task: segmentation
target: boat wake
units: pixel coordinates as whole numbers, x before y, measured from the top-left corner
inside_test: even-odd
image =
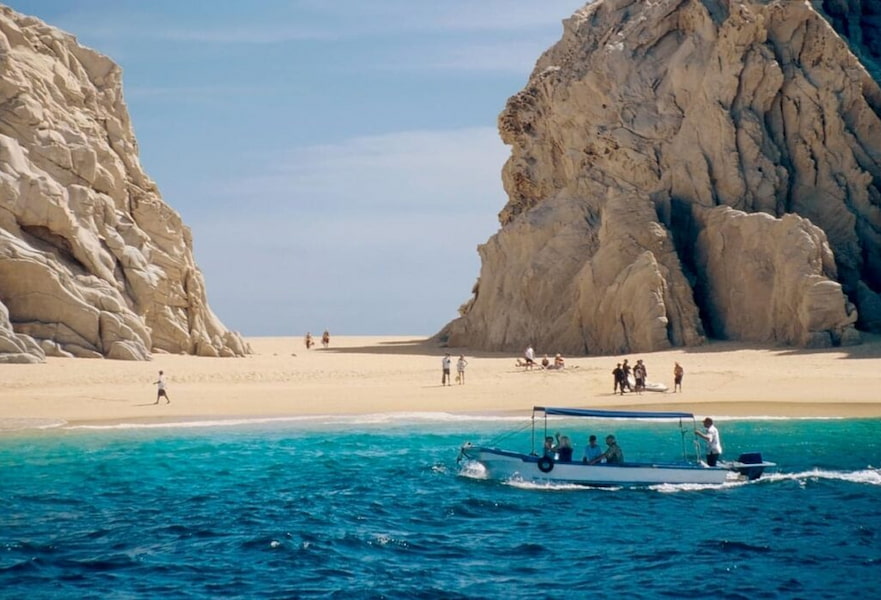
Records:
[[[761,479],[750,481],[744,478],[730,478],[722,484],[665,484],[650,487],[657,491],[667,493],[716,489],[734,488],[747,485],[772,485],[776,483],[796,481],[803,486],[813,481],[825,480],[834,481],[843,481],[860,484],[881,486],[881,469],[870,467],[864,470],[850,471],[839,471],[820,469],[789,473],[773,472],[766,472]]]
[[[881,468],[875,468],[870,466],[864,470],[850,471],[837,471],[817,468],[806,471],[794,473],[767,473],[762,479],[770,482],[781,481],[797,481],[803,485],[811,481],[827,480],[840,481],[844,481],[854,483],[881,486]]]
[[[641,488],[665,493],[694,492],[708,490],[731,489],[749,485],[772,485],[776,483],[796,481],[801,485],[806,485],[810,482],[819,480],[842,481],[866,485],[881,486],[881,468],[868,467],[867,469],[854,471],[840,471],[817,469],[791,473],[768,472],[760,479],[751,481],[745,478],[732,475],[722,484],[662,484],[646,486]],[[526,480],[518,476],[500,482],[504,485],[524,490],[554,491],[591,490],[615,491],[627,488],[620,486],[600,487],[560,482]],[[465,461],[458,472],[459,476],[480,480],[488,479],[487,472],[480,463],[473,461]]]

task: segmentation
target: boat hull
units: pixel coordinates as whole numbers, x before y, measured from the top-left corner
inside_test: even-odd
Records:
[[[541,457],[512,452],[499,449],[466,445],[462,449],[462,455],[481,464],[491,479],[504,480],[515,479],[594,486],[637,486],[663,484],[720,484],[726,481],[731,470],[723,467],[710,467],[703,464],[679,463],[625,463],[618,465],[603,464],[589,465],[579,462],[560,462]]]

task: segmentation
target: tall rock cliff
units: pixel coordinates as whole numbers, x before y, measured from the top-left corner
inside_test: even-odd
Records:
[[[540,58],[525,89],[511,98],[498,120],[502,139],[513,149],[501,175],[509,200],[500,214],[501,230],[478,249],[483,263],[473,297],[460,308],[460,316],[439,333],[451,345],[516,352],[529,343],[554,351],[595,354],[651,351],[701,343],[706,337],[818,347],[859,342],[858,329],[881,332],[881,90],[878,77],[881,54],[881,5],[863,0],[654,0],[596,0],[565,21],[563,38]]]
[[[231,357],[248,352],[240,335],[228,331],[207,306],[204,280],[193,259],[191,234],[177,213],[163,202],[156,186],[143,171],[138,160],[138,149],[122,94],[121,69],[105,56],[79,45],[73,37],[38,21],[0,6],[0,362],[38,362],[47,355],[148,360],[152,351]]]

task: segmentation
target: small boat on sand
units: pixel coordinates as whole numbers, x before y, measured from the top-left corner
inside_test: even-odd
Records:
[[[696,457],[700,456],[700,444],[694,433],[697,426],[694,414],[683,412],[628,411],[548,407],[535,406],[532,413],[532,451],[527,454],[515,451],[466,443],[461,446],[459,458],[479,463],[486,472],[487,478],[505,481],[518,478],[526,481],[548,482],[594,486],[640,486],[662,484],[720,484],[730,478],[758,479],[766,468],[777,465],[763,460],[759,451],[741,454],[738,461],[722,462],[712,467]],[[680,460],[652,462],[587,463],[578,458],[563,461],[558,453],[538,453],[536,447],[536,430],[540,436],[539,445],[548,437],[548,416],[605,419],[634,419],[678,422],[682,441],[682,456]],[[691,439],[692,455],[688,453],[687,436]]]

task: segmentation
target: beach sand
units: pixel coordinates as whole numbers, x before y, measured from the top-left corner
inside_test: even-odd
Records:
[[[694,348],[624,356],[568,357],[563,371],[515,368],[516,355],[443,348],[420,337],[334,337],[329,348],[306,349],[301,338],[248,338],[254,354],[241,358],[209,358],[156,353],[150,362],[51,358],[39,365],[0,365],[4,387],[0,396],[0,423],[29,426],[36,422],[141,422],[316,415],[429,412],[487,414],[525,413],[534,405],[579,407],[677,410],[712,416],[881,417],[881,336],[866,336],[862,345],[828,350],[764,349],[739,343],[715,342]],[[685,368],[682,393],[650,392],[613,395],[611,370],[624,358],[645,360],[649,381],[671,385],[674,360]],[[157,371],[164,370],[171,404],[155,405]],[[441,359],[448,350],[453,356],[453,386],[441,387]],[[465,386],[455,384],[455,361],[462,352],[468,361]],[[536,348],[538,358],[546,349]]]

